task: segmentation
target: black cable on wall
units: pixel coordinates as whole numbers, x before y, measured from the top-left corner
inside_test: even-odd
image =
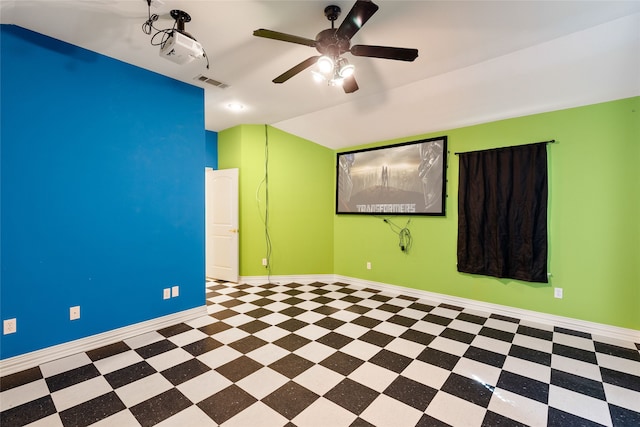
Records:
[[[388,218],[384,218],[383,221],[389,225],[394,233],[398,234],[399,242],[398,246],[403,253],[408,253],[412,245],[413,241],[410,231],[408,227],[411,221],[409,217],[405,226],[401,227],[395,224]]]
[[[270,278],[272,271],[271,255],[272,253],[272,244],[269,231],[269,182],[268,180],[269,176],[268,172],[269,160],[269,146],[268,127],[265,123],[264,130],[265,128],[265,169],[264,173],[265,195],[265,213],[264,217],[265,233],[266,252],[268,279],[268,283],[272,283]]]

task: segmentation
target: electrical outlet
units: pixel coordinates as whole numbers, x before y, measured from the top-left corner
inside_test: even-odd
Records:
[[[171,298],[171,290],[170,288],[167,288],[163,289],[163,299],[166,299],[164,300]]]
[[[367,262],[366,264],[366,268],[369,270],[371,270],[372,266],[371,262]]]
[[[561,288],[554,288],[554,297],[560,299],[564,298],[563,297],[563,289]]]
[[[179,295],[179,286],[173,286],[171,289],[171,297],[178,297]]]
[[[7,319],[3,321],[3,333],[4,335],[16,333],[17,331],[17,321],[16,317],[11,319]]]
[[[69,314],[70,312],[70,320],[76,320],[80,318],[80,306],[72,306],[74,307],[70,307]]]
[[[266,267],[268,265],[267,258],[263,258],[262,261],[262,265]]]

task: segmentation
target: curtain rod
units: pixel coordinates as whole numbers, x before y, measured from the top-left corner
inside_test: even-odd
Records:
[[[525,144],[513,146],[502,147],[498,147],[491,149],[479,150],[464,152],[455,152],[454,154],[456,155],[463,154],[480,151],[487,151],[496,149],[507,148],[522,146],[540,144],[546,143],[545,144],[551,143],[555,143],[556,142],[555,138],[550,140],[537,142],[535,143]]]

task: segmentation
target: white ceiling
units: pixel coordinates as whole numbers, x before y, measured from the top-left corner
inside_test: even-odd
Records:
[[[161,17],[154,26],[169,29],[173,24],[168,11],[181,8],[193,17],[185,28],[202,44],[211,62],[208,71],[203,60],[180,66],[159,56],[159,48],[150,44],[151,37],[141,30],[148,14],[146,0],[0,0],[1,23],[17,25],[161,74],[205,88],[205,127],[216,132],[241,124],[268,124],[333,149],[443,130],[500,119],[640,95],[640,1],[421,1],[375,0],[380,9],[353,38],[351,43],[417,48],[420,54],[414,63],[346,55],[355,66],[359,90],[347,95],[339,88],[315,83],[308,70],[277,86],[271,80],[316,52],[314,48],[252,36],[253,30],[264,28],[312,39],[330,25],[322,10],[332,3],[343,8],[338,26],[355,1],[162,0],[162,5],[150,9]],[[204,85],[193,79],[202,74],[229,85],[226,89]],[[246,105],[239,114],[225,108],[232,101]]]

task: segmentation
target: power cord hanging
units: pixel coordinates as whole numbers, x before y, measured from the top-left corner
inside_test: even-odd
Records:
[[[155,14],[151,14],[151,0],[147,0],[148,8],[148,19],[142,25],[142,30],[145,34],[150,35],[155,31],[155,33],[150,41],[153,46],[162,46],[166,41],[172,32],[175,28],[176,24],[170,29],[159,29],[154,27],[154,23],[159,19],[159,15]],[[160,33],[164,34],[163,38],[160,42],[154,43],[154,38]]]
[[[408,227],[411,221],[411,218],[408,219],[406,224],[403,228],[393,223],[390,219],[384,218],[383,221],[389,225],[392,231],[398,235],[399,239],[399,247],[402,252],[408,253],[411,248],[413,241],[410,231]]]
[[[269,142],[268,135],[268,126],[265,124],[265,163],[264,178],[260,183],[256,191],[256,200],[258,205],[258,209],[263,223],[264,224],[266,248],[266,265],[268,276],[268,283],[271,284],[271,278],[272,268],[271,263],[272,245],[269,230],[269,198],[268,175],[269,151],[268,146]],[[265,201],[264,216],[260,207],[260,203],[259,192],[264,184],[265,190]]]
[[[270,276],[272,271],[271,262],[272,245],[269,230],[269,188],[268,181],[269,173],[268,175],[269,155],[269,147],[268,128],[266,124],[264,125],[265,131],[265,231],[266,253],[267,260],[268,280],[269,285],[271,282]]]

